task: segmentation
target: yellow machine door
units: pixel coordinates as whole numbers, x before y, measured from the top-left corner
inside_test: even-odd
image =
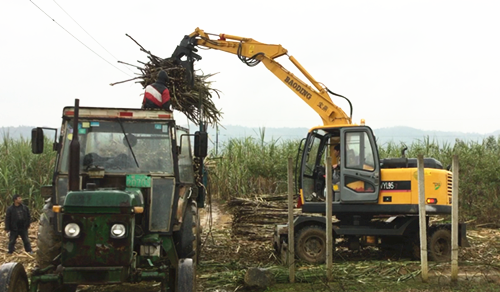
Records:
[[[377,145],[372,130],[368,127],[361,126],[357,127],[341,128],[341,144],[340,183],[339,187],[340,193],[340,202],[359,203],[377,203],[380,189],[380,166]]]

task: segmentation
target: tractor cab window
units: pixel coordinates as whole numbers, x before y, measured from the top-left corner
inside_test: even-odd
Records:
[[[136,122],[119,120],[113,121],[88,121],[82,120],[79,124],[78,133],[80,144],[80,171],[84,172],[91,168],[99,167],[104,168],[107,173],[161,173],[173,175],[173,167],[172,148],[170,136],[170,125],[165,122]],[[68,172],[69,164],[69,146],[73,137],[72,120],[68,120],[65,125],[62,157],[60,169],[63,173]]]
[[[179,155],[178,153],[179,175],[180,181],[186,183],[194,183],[194,174],[193,163],[190,140],[187,129],[177,128],[176,134],[177,138],[177,143],[179,143],[178,147]]]

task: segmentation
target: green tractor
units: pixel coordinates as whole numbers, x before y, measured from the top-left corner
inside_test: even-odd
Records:
[[[153,281],[160,282],[161,291],[195,291],[195,268],[199,253],[200,226],[197,209],[204,205],[204,189],[195,177],[199,170],[195,170],[192,153],[202,161],[207,151],[207,133],[201,130],[190,136],[188,129],[176,126],[172,112],[160,110],[80,107],[77,99],[74,107],[64,107],[59,141],[54,141],[53,149],[58,152],[52,185],[42,187],[42,195],[46,200],[39,223],[37,261],[37,268],[28,275],[20,263],[7,263],[0,267],[0,292],[33,292],[76,291],[78,285],[101,285]],[[44,130],[58,130],[47,128],[35,128],[32,132],[32,151],[36,154],[44,152]],[[193,135],[195,144],[192,152],[191,142]]]

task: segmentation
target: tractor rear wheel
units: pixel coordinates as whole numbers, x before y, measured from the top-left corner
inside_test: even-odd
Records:
[[[36,261],[39,267],[40,268],[44,268],[50,265],[54,264],[53,260],[61,251],[61,244],[62,238],[56,232],[50,222],[51,217],[55,221],[55,216],[48,203],[43,208],[39,223],[39,227],[37,237],[37,244],[38,250],[36,254]]]
[[[296,243],[296,247],[295,251],[298,257],[303,260],[309,263],[313,264],[317,264],[325,262],[326,258],[326,231],[323,227],[316,225],[312,225],[303,228],[299,231],[295,239]]]
[[[43,208],[39,223],[39,227],[37,237],[37,244],[38,250],[36,254],[36,261],[40,270],[50,265],[58,265],[53,261],[61,252],[62,238],[55,231],[50,221],[55,219],[55,215],[48,203]],[[56,283],[40,283],[38,288],[40,292],[48,292],[57,291],[59,285]]]
[[[23,266],[21,263],[5,263],[0,268],[0,292],[29,292],[29,285],[27,275]]]

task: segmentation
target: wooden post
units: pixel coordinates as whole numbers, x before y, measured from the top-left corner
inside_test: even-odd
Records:
[[[425,193],[424,162],[423,155],[418,155],[417,161],[418,169],[418,180],[419,202],[419,218],[420,240],[421,267],[422,275],[422,280],[427,283],[428,279],[428,272],[427,249],[427,229],[426,210]]]
[[[293,163],[292,158],[288,158],[288,228],[288,255],[289,275],[289,279],[290,283],[295,283],[295,267],[294,236],[294,194],[293,181],[294,183],[293,176]]]
[[[452,164],[452,228],[451,230],[452,234],[451,243],[452,247],[451,252],[451,280],[456,282],[458,279],[458,241],[459,225],[458,206],[459,176],[459,166],[458,159],[457,155],[453,155]]]
[[[326,261],[327,268],[326,269],[326,277],[329,282],[333,281],[333,243],[332,220],[332,209],[333,197],[332,174],[332,160],[329,156],[325,158],[325,176],[326,184],[325,182],[326,194],[326,208],[325,212],[326,216]]]

